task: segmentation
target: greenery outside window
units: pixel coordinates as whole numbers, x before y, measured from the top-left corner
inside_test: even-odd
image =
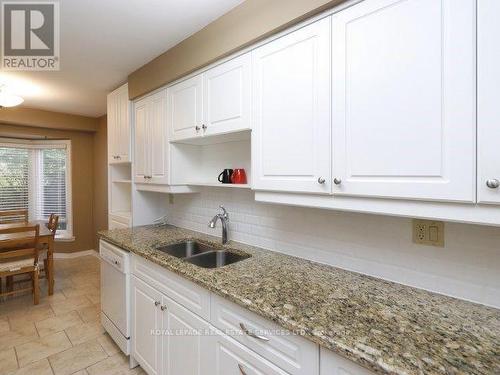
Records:
[[[28,209],[30,220],[40,220],[47,221],[51,213],[59,215],[59,224],[56,239],[73,239],[71,192],[71,144],[69,140],[21,140],[0,138],[0,210]]]

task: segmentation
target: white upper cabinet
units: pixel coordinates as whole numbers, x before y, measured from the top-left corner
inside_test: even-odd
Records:
[[[204,91],[203,100],[204,117],[202,128],[204,135],[210,135],[248,129],[252,128],[251,127],[251,54],[247,53],[215,67],[204,73],[203,87]]]
[[[268,190],[317,193],[331,193],[331,135],[330,106],[331,101],[330,84],[330,45],[331,39],[330,18],[326,18],[281,37],[252,51],[253,81],[252,156],[253,189]]]
[[[499,17],[500,13],[500,0],[479,0],[478,5],[478,83],[478,114],[478,203],[500,203],[500,107],[498,100],[500,96],[500,44],[498,40],[500,33]]]
[[[475,146],[476,140],[475,101],[475,0],[367,0],[333,15],[332,24],[333,120],[333,177],[337,179],[333,189],[334,194],[359,196],[471,202],[475,201]]]
[[[200,136],[220,134],[251,129],[251,63],[250,52],[211,68],[207,71],[168,87],[168,123],[171,141],[177,141],[194,138]]]
[[[166,91],[163,90],[159,92],[144,98],[136,102],[134,112],[135,116],[134,141],[135,148],[134,157],[134,181],[137,183],[160,184],[168,184],[168,144],[166,118]]]
[[[168,184],[168,149],[169,145],[168,142],[166,114],[167,103],[165,90],[163,90],[154,95],[151,96],[149,104],[150,141],[150,148],[151,154],[149,175],[150,177],[149,182],[156,184]]]
[[[201,73],[189,79],[183,81],[172,86],[167,89],[168,103],[168,126],[170,130],[170,140],[177,140],[195,137],[200,134],[202,129],[203,101],[202,97],[203,93],[203,78]]]
[[[108,95],[107,100],[108,143],[108,163],[129,162],[131,161],[130,152],[131,136],[130,113],[130,102],[128,98],[128,85],[125,84]]]
[[[135,105],[134,143],[134,182],[144,182],[148,175],[147,173],[148,167],[147,163],[149,160],[148,150],[149,144],[149,135],[147,106],[148,102],[145,98],[136,102]]]

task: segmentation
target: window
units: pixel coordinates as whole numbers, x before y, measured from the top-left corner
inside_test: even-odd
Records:
[[[59,215],[59,224],[56,238],[72,238],[71,196],[70,151],[70,141],[65,140],[49,141],[26,141],[6,139],[0,139],[0,210],[28,209],[30,220],[40,220],[47,221],[51,213]]]

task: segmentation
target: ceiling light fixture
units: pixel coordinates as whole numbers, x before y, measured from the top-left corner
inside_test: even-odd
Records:
[[[0,86],[0,109],[6,107],[13,107],[19,105],[25,101],[22,97],[5,92],[5,86]]]

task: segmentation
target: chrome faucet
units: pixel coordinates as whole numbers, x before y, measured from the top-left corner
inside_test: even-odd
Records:
[[[220,219],[220,220],[222,224],[222,244],[226,244],[227,242],[227,223],[229,220],[229,216],[226,210],[223,206],[224,205],[220,205],[220,209],[221,208],[223,212],[216,215],[209,221],[208,226],[211,228],[215,228],[217,220]]]

